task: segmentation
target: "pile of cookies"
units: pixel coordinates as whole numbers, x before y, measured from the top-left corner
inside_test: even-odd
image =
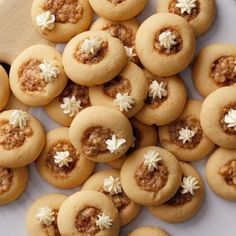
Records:
[[[178,74],[189,66],[193,59],[195,51],[196,38],[206,32],[214,21],[215,13],[215,0],[158,0],[156,13],[140,24],[135,18],[143,9],[149,0],[33,0],[31,15],[33,24],[41,36],[54,43],[67,43],[62,55],[53,46],[38,44],[27,48],[15,58],[10,70],[9,79],[7,73],[0,66],[0,154],[0,206],[9,203],[19,197],[27,185],[29,164],[35,162],[38,172],[46,182],[60,189],[71,189],[83,185],[80,191],[68,196],[57,194],[46,195],[35,201],[27,212],[26,227],[29,236],[58,235],[70,236],[85,235],[115,236],[119,234],[120,228],[135,219],[143,205],[157,218],[170,223],[182,222],[191,219],[199,210],[204,199],[204,183],[199,173],[189,162],[200,160],[212,152],[216,145],[220,146],[211,156],[207,164],[206,173],[209,185],[217,194],[226,199],[236,201],[236,95],[234,85],[236,81],[236,46],[227,44],[209,45],[200,52],[193,64],[193,77],[197,90],[205,98],[204,102],[189,99],[183,80]],[[27,111],[28,107],[43,107],[50,117],[62,126],[46,133],[40,122]],[[131,232],[129,236],[152,235],[168,236],[167,232],[155,227],[142,227]],[[109,169],[94,173],[96,163],[107,163]],[[100,17],[92,23],[94,11]],[[10,90],[16,98],[9,102]]]

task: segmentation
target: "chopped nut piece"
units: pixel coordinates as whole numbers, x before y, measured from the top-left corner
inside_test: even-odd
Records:
[[[12,184],[13,178],[13,171],[12,173],[11,169],[0,167],[0,195],[4,193],[5,192],[9,191],[10,188]]]
[[[233,160],[229,162],[226,165],[222,166],[219,170],[219,174],[223,177],[227,184],[232,186],[236,187],[236,160]]]

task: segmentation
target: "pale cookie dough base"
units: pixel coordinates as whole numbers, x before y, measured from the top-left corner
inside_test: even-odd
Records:
[[[218,148],[211,156],[208,161],[205,169],[208,183],[212,190],[221,197],[227,200],[236,201],[236,188],[227,184],[222,176],[218,173],[219,169],[225,165],[229,162],[233,160],[236,160],[236,150],[231,150],[222,148]]]
[[[49,195],[45,195],[35,201],[28,210],[27,213],[25,223],[26,228],[28,235],[29,236],[44,236],[46,235],[45,232],[36,217],[37,213],[40,208],[49,207],[55,210],[59,210],[59,207],[60,209],[62,203],[67,199],[67,196],[66,195],[58,194],[51,194]],[[49,235],[54,235],[54,230],[51,229],[49,233],[51,234]]]
[[[69,128],[60,128],[49,131],[46,136],[46,143],[44,147],[44,149],[40,156],[36,161],[37,168],[41,176],[50,184],[54,185],[55,187],[67,189],[76,187],[83,183],[91,174],[93,172],[95,165],[93,162],[87,160],[83,157],[79,155],[79,159],[76,164],[74,168],[65,176],[61,177],[55,174],[48,168],[47,163],[47,156],[48,152],[53,145],[59,141],[66,141],[70,142],[69,139]]]
[[[145,227],[141,227],[134,230],[130,233],[129,232],[128,236],[145,236],[143,235],[150,236],[170,236],[169,234],[160,228],[151,226],[143,226]]]
[[[1,194],[0,195],[0,206],[3,205],[8,204],[15,200],[22,194],[26,187],[28,180],[28,167],[21,167],[23,168],[11,169],[12,173],[13,171],[13,176],[11,185],[9,190],[8,191]]]
[[[136,119],[143,123],[147,125],[151,125],[155,124],[159,126],[167,124],[171,122],[177,118],[180,115],[184,108],[186,102],[187,96],[187,94],[185,86],[182,80],[178,75],[166,78],[156,78],[148,72],[144,73],[146,74],[147,78],[154,79],[168,83],[168,95],[166,100],[161,103],[159,107],[155,108],[151,108],[151,104],[149,105],[145,104],[141,111],[135,116]]]
[[[75,220],[79,212],[83,210],[88,207],[93,207],[98,209],[107,216],[110,216],[113,220],[111,228],[106,230],[101,230],[96,234],[99,236],[118,236],[120,228],[120,222],[119,215],[117,210],[110,199],[110,198],[103,194],[95,191],[80,191],[70,196],[62,205],[59,212],[58,217],[58,226],[60,231],[62,235],[70,235],[83,236],[84,234],[78,232],[77,228],[75,226]]]
[[[131,0],[127,1],[127,0],[121,3],[116,5],[111,3],[110,1],[104,0],[89,0],[90,3],[95,12],[99,15],[107,19],[117,21],[122,21],[130,19],[139,14],[144,8],[148,0],[138,0],[140,1],[135,0]]]
[[[33,115],[28,114],[29,118],[28,124],[31,128],[33,133],[29,138],[28,136],[22,146],[9,150],[4,149],[1,145],[0,148],[1,153],[0,160],[0,165],[4,167],[13,168],[17,168],[25,166],[30,163],[32,162],[38,157],[42,150],[45,142],[45,134],[43,128],[37,119],[32,116]],[[1,113],[0,114],[0,120],[9,120],[9,118],[13,110],[8,110],[10,111],[5,111]]]
[[[165,202],[174,196],[180,185],[182,172],[179,163],[173,154],[161,148],[153,146],[143,148],[139,149],[131,154],[127,159],[121,169],[121,179],[123,188],[128,197],[135,202],[145,206],[154,206],[159,205]],[[157,192],[146,191],[142,189],[138,185],[135,179],[135,174],[136,170],[144,161],[144,155],[148,153],[149,150],[153,150],[160,154],[162,158],[163,163],[167,166],[169,174],[168,179],[164,187]]]
[[[161,145],[166,149],[173,153],[179,160],[186,161],[195,161],[201,159],[205,157],[213,150],[215,146],[213,142],[207,138],[205,134],[203,133],[200,143],[195,147],[193,149],[183,148],[182,148],[177,144],[172,143],[170,138],[169,127],[168,125],[160,127],[159,128],[159,136]],[[189,100],[187,103],[185,108],[183,112],[178,118],[179,119],[184,119],[188,117],[192,117],[198,119],[200,123],[200,113],[202,104],[200,101],[194,100]],[[185,128],[187,127],[182,127]]]
[[[225,133],[223,129],[220,124],[220,121],[222,117],[223,112],[223,108],[228,106],[230,104],[235,104],[236,100],[236,96],[235,89],[234,87],[223,87],[219,89],[218,89],[212,93],[205,99],[203,103],[201,112],[200,117],[202,128],[205,133],[208,137],[210,139],[216,144],[225,148],[235,149],[236,147],[236,135],[230,134]]]
[[[202,49],[196,58],[192,69],[193,80],[196,88],[200,94],[204,97],[208,96],[210,93],[221,87],[221,86],[214,82],[214,81],[210,76],[211,70],[213,63],[221,57],[228,56],[236,56],[236,45],[234,44],[223,44],[217,43],[219,44],[212,44]]]
[[[164,221],[171,223],[178,223],[186,221],[190,219],[195,215],[196,215],[202,205],[204,198],[204,183],[199,173],[195,168],[188,164],[183,162],[180,162],[181,167],[183,174],[183,176],[187,177],[188,176],[192,176],[197,178],[200,187],[201,188],[197,190],[196,189],[195,194],[189,202],[180,205],[174,206],[166,204],[161,205],[156,207],[150,207],[149,210],[154,216]]]
[[[12,110],[16,109],[21,110],[28,112],[30,108],[28,108],[30,107],[22,103],[12,94],[11,94],[9,98],[8,102],[5,108],[5,110]]]
[[[193,20],[189,21],[189,24],[193,27],[196,37],[198,37],[202,35],[206,32],[207,32],[210,27],[214,21],[216,12],[215,0],[198,0],[200,6],[200,10],[198,14]],[[169,12],[169,6],[172,1],[173,3],[173,0],[158,0],[157,3],[157,12]]]
[[[132,128],[130,123],[128,119],[120,112],[114,109],[102,106],[92,106],[85,109],[78,114],[74,119],[70,127],[70,139],[73,145],[77,148],[81,155],[86,157],[87,159],[92,160],[96,162],[109,162],[117,159],[121,157],[128,150],[132,143],[133,135]],[[107,152],[98,154],[98,156],[86,156],[82,149],[82,145],[81,141],[80,141],[84,133],[88,128],[92,127],[96,127],[99,126],[109,128],[113,131],[117,138],[122,138],[127,141],[119,148],[119,152],[113,153]]]
[[[0,111],[3,110],[7,103],[10,95],[9,81],[8,76],[6,72],[2,66],[0,64]]]
[[[144,74],[141,68],[140,68],[135,64],[131,62],[130,61],[120,73],[119,75],[123,78],[128,80],[130,84],[131,91],[129,94],[133,99],[135,103],[132,106],[127,112],[123,110],[123,112],[127,117],[131,117],[138,113],[142,108],[144,104],[144,101],[147,95],[148,91],[148,84]],[[113,98],[105,94],[104,89],[104,85],[99,86],[91,87],[90,87],[89,91],[89,95],[90,99],[92,105],[101,105],[111,107],[115,109],[120,110],[120,107],[114,103],[115,98]]]

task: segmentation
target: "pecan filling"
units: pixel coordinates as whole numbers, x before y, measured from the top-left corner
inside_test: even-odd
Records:
[[[229,104],[229,105],[223,108],[222,115],[220,120],[220,124],[225,133],[232,135],[236,135],[236,130],[234,130],[234,127],[228,127],[228,125],[225,121],[225,115],[229,113],[228,112],[232,109],[236,109],[236,104]]]
[[[55,218],[55,219],[50,226],[43,225],[42,227],[44,232],[45,232],[45,234],[49,236],[52,235],[52,231],[53,232],[53,236],[61,236],[61,235],[58,228],[57,222],[58,210],[53,209],[55,210],[53,210]]]
[[[54,174],[59,177],[64,177],[75,168],[76,164],[79,160],[79,154],[76,150],[68,140],[60,140],[62,141],[58,141],[53,145],[52,145],[47,154],[47,158],[46,160],[47,166],[53,174]],[[70,155],[70,158],[74,159],[66,166],[59,167],[59,165],[55,163],[54,156],[55,156],[57,152],[65,152],[63,151],[68,151]]]
[[[236,56],[223,56],[216,60],[212,65],[210,73],[210,76],[213,81],[220,86],[228,86],[234,84],[236,81]]]
[[[1,122],[0,120],[0,147],[1,145],[4,149],[9,150],[22,146],[27,138],[31,136],[33,134],[33,130],[29,126],[23,127],[15,127],[12,125],[7,121],[2,120]]]
[[[236,160],[233,160],[229,162],[223,166],[219,169],[219,174],[223,177],[225,181],[228,185],[236,187]]]
[[[159,168],[151,172],[147,170],[149,168],[142,163],[136,170],[135,174],[135,178],[136,182],[140,188],[146,191],[155,192],[157,192],[161,190],[166,184],[168,180],[168,176],[169,174],[168,169],[165,165],[161,164],[157,167]]]
[[[113,195],[108,192],[107,192],[102,189],[101,190],[102,194],[103,193],[112,199],[113,204],[115,205],[119,212],[121,212],[125,207],[129,205],[131,201],[130,200],[127,195],[123,192],[118,194],[115,194]]]
[[[163,54],[167,56],[178,53],[182,49],[183,45],[183,41],[181,36],[177,29],[164,28],[166,29],[159,30],[156,34],[154,42],[154,48],[158,53]],[[176,37],[175,40],[176,44],[171,46],[171,48],[169,49],[162,46],[159,40],[159,36],[166,31],[170,32]]]
[[[110,23],[106,25],[102,28],[102,30],[107,31],[114,37],[119,39],[119,40],[123,42],[124,46],[131,47],[135,46],[134,45],[135,37],[133,33],[132,29],[128,28],[125,26],[121,24]]]
[[[162,96],[161,99],[158,97],[157,96],[154,100],[153,97],[149,96],[148,95],[145,101],[145,104],[150,106],[152,109],[156,109],[161,106],[162,103],[167,100],[168,97],[168,93],[167,95],[167,96]],[[167,91],[167,94],[168,92],[169,94],[168,87],[168,82],[164,81],[160,81],[156,80],[158,83],[163,82]],[[153,81],[153,79],[148,78],[148,83],[149,87],[150,85]]]
[[[175,195],[169,200],[165,203],[165,204],[173,206],[177,206],[182,205],[186,203],[191,201],[193,197],[190,193],[187,193],[183,194],[182,192],[183,188],[181,187],[180,187]]]
[[[111,138],[113,133],[111,129],[104,127],[99,126],[95,127],[92,127],[87,129],[84,133],[81,140],[82,144],[82,149],[86,156],[96,156],[101,153],[105,153],[108,152],[107,146],[106,144],[106,140]]]
[[[100,231],[99,227],[97,225],[96,227],[97,216],[101,214],[100,210],[93,207],[88,207],[81,211],[80,211],[76,217],[75,222],[75,226],[77,229],[79,233],[84,233],[82,234],[92,236],[96,235],[96,233]]]
[[[76,99],[81,101],[81,105],[84,109],[85,108],[91,105],[89,97],[89,92],[88,87],[76,84],[71,81],[69,81],[67,85],[61,94],[58,98],[59,102],[61,103],[63,102],[63,98],[68,97],[70,98],[74,96]]]
[[[13,171],[12,173],[11,169],[0,167],[0,195],[4,193],[5,192],[9,191],[10,188],[12,184],[13,180]]]
[[[107,0],[110,2],[115,5],[121,4],[122,3],[126,1],[127,0]]]
[[[72,23],[72,24],[76,23],[82,18],[83,10],[82,6],[81,5],[78,0],[47,0],[43,5],[42,7],[43,11],[49,11],[55,16],[57,24],[58,23]]]
[[[192,9],[190,14],[186,13],[188,12],[181,13],[181,8],[176,7],[177,2],[178,4],[177,0],[173,0],[169,5],[169,12],[175,14],[179,15],[179,16],[183,17],[188,21],[190,21],[196,18],[198,15],[200,11],[200,4],[197,0],[196,3],[196,7]]]
[[[18,75],[20,81],[21,89],[26,92],[39,92],[43,90],[46,86],[49,83],[45,81],[45,80],[41,78],[41,74],[39,66],[42,63],[38,60],[33,59],[31,60],[30,60],[25,63],[19,68]]]
[[[126,93],[130,94],[131,90],[131,86],[130,81],[120,76],[117,76],[112,80],[108,82],[103,85],[103,90],[105,94],[106,95],[112,98],[115,98],[118,93],[124,94]]]
[[[98,63],[104,58],[108,51],[108,42],[104,41],[102,43],[101,49],[99,50],[94,54],[88,54],[84,52],[81,51],[80,46],[76,49],[74,56],[77,61],[84,64],[96,64]]]
[[[190,149],[194,149],[200,142],[203,136],[203,133],[199,120],[192,116],[190,116],[183,119],[179,119],[175,121],[169,125],[169,130],[170,138],[171,142],[177,145],[182,148]],[[179,131],[183,128],[185,128],[187,127],[195,133],[191,140],[191,142],[187,142],[183,143],[183,141],[179,139],[180,133],[179,135]]]

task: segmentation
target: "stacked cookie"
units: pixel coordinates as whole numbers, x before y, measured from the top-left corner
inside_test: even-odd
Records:
[[[195,51],[196,37],[206,32],[214,20],[215,12],[214,0],[196,0],[158,1],[158,13],[148,18],[140,25],[134,17],[144,9],[148,0],[34,0],[31,13],[33,24],[43,37],[55,43],[67,43],[62,54],[49,45],[34,45],[26,49],[16,58],[11,67],[9,84],[7,74],[0,68],[1,87],[0,92],[1,101],[0,110],[5,108],[10,92],[9,85],[14,96],[24,105],[34,107],[43,107],[50,117],[63,126],[45,133],[38,120],[14,103],[8,107],[13,109],[0,113],[0,187],[0,204],[5,204],[16,199],[25,188],[27,180],[27,165],[35,161],[39,173],[45,181],[58,188],[69,189],[83,185],[81,190],[68,197],[60,194],[47,195],[34,202],[28,211],[26,219],[26,227],[29,235],[104,235],[114,236],[119,234],[120,227],[129,224],[137,215],[143,205],[156,217],[164,221],[174,223],[186,221],[193,217],[201,207],[204,197],[204,183],[198,171],[187,162],[197,161],[205,157],[214,150],[215,144],[221,146],[212,156],[207,165],[207,175],[210,185],[215,192],[227,199],[236,200],[235,182],[236,164],[234,154],[236,147],[236,109],[234,87],[220,87],[234,84],[236,74],[234,45],[214,45],[202,50],[195,61],[193,68],[193,76],[197,88],[202,95],[207,97],[203,102],[189,99],[183,80],[178,74],[189,66],[194,56]],[[129,235],[169,235],[162,230],[154,227],[143,227],[135,230]],[[97,163],[105,163],[114,168],[93,173]],[[100,17],[91,26],[94,10]],[[222,154],[226,156],[223,161]],[[219,182],[223,188],[219,188]]]

